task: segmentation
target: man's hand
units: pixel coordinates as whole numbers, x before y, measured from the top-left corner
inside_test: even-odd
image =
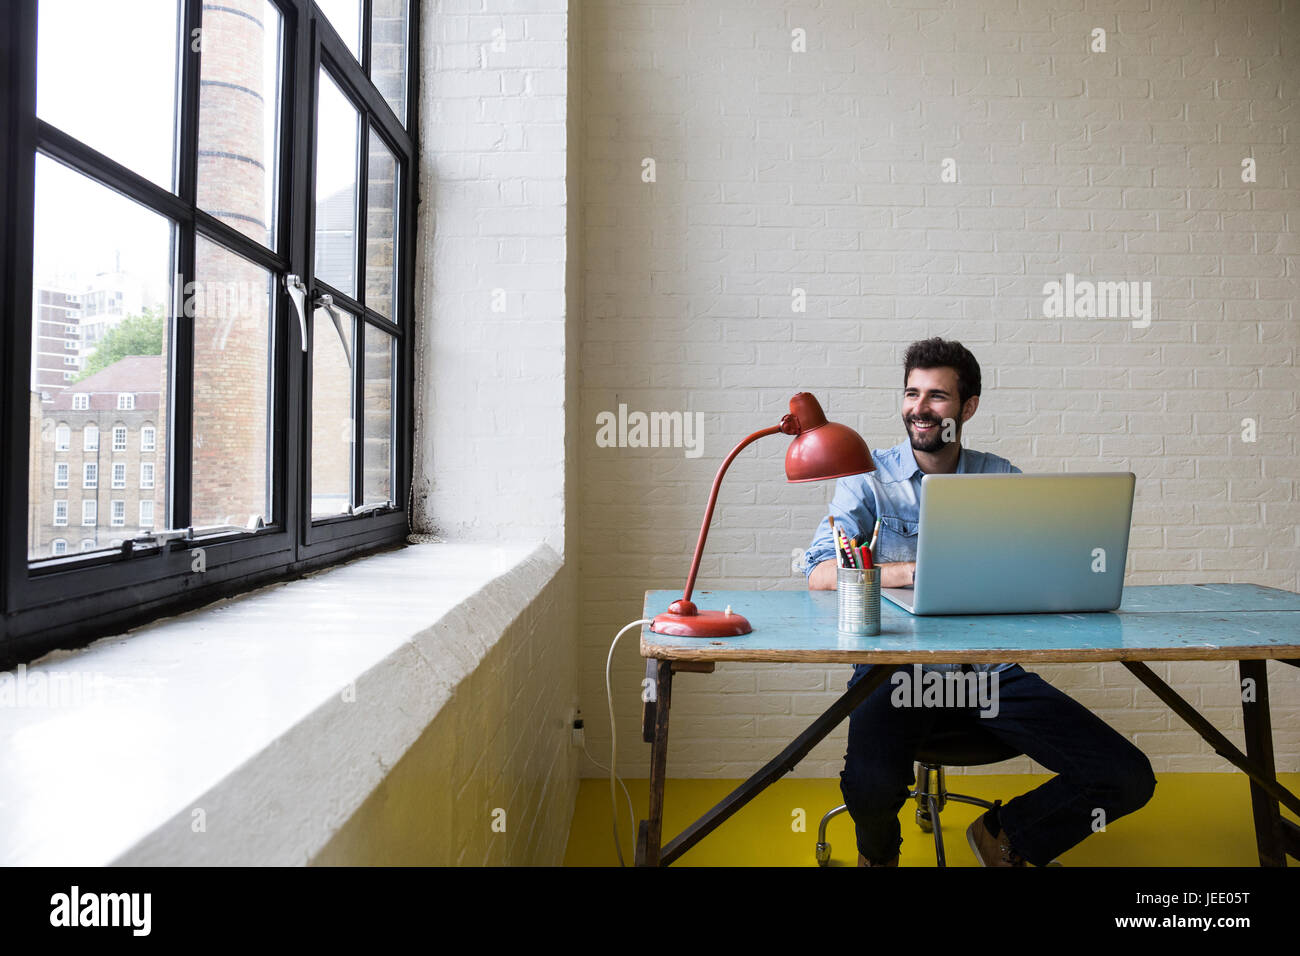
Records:
[[[881,586],[887,588],[913,587],[916,562],[894,562],[877,565],[881,570]],[[817,565],[809,575],[807,581],[809,590],[837,590],[837,565],[835,560],[826,560]]]
[[[906,588],[913,587],[915,574],[915,562],[896,562],[878,565],[882,569],[881,578],[881,588]]]

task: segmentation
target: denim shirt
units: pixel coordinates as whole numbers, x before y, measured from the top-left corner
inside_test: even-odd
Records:
[[[838,479],[829,511],[839,529],[862,544],[869,540],[877,517],[882,521],[875,555],[878,563],[915,561],[923,473],[917,465],[909,438],[890,448],[871,452],[877,471]],[[1021,473],[1019,469],[1000,456],[961,448],[956,474],[997,473]],[[837,559],[828,519],[824,518],[818,528],[811,546],[804,555],[804,570],[806,577],[820,562]],[[1007,664],[972,664],[976,671],[1002,671],[1014,665]],[[960,669],[961,664],[931,664],[923,666],[925,670],[951,671]]]

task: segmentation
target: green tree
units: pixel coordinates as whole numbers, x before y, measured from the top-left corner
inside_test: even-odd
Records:
[[[80,381],[131,355],[160,355],[163,349],[164,318],[160,307],[146,308],[144,314],[126,316],[104,336],[89,357],[83,370],[73,381]]]

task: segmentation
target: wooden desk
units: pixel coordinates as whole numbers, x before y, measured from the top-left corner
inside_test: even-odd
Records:
[[[1242,583],[1127,587],[1117,612],[1094,613],[915,617],[882,599],[880,636],[848,638],[838,632],[836,591],[697,591],[693,599],[702,608],[723,610],[728,604],[751,621],[753,632],[739,637],[710,639],[663,636],[643,627],[640,647],[656,692],[643,711],[643,740],[652,744],[649,819],[639,822],[636,865],[669,865],[787,771],[788,772],[902,664],[970,662],[1120,662],[1222,755],[1249,776],[1260,865],[1285,867],[1287,854],[1300,859],[1300,827],[1280,816],[1279,802],[1300,815],[1300,800],[1276,781],[1265,661],[1271,658],[1300,668],[1300,594]],[[803,662],[870,664],[873,668],[776,757],[665,846],[661,839],[672,674],[683,671],[711,673],[716,661]],[[1159,660],[1238,660],[1241,681],[1254,681],[1254,700],[1242,702],[1247,750],[1244,754],[1142,662]],[[681,596],[677,591],[646,591],[643,617],[650,618]]]

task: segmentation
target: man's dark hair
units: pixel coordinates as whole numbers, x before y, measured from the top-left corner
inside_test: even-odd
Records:
[[[929,369],[943,367],[952,367],[956,373],[958,381],[959,401],[963,406],[968,397],[981,395],[981,376],[980,367],[973,354],[959,342],[934,337],[912,343],[907,349],[904,359],[904,386],[913,368]]]

